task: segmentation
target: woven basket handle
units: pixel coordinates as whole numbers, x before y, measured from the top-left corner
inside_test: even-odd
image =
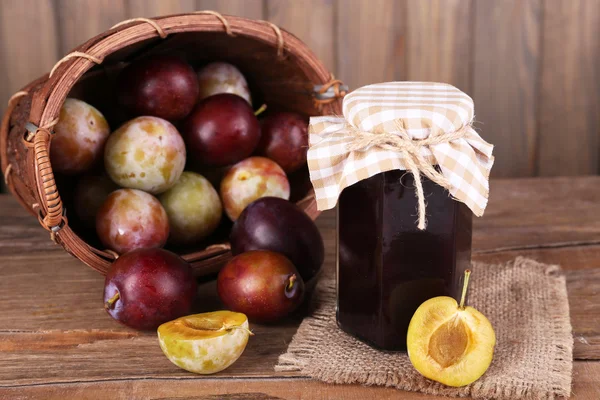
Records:
[[[42,203],[40,212],[38,215],[39,221],[44,228],[54,233],[61,229],[65,221],[63,214],[63,206],[56,184],[53,172],[52,172],[49,154],[51,133],[48,128],[42,127],[37,129],[33,139],[35,174],[38,193]],[[41,209],[46,213],[43,217],[41,214]]]

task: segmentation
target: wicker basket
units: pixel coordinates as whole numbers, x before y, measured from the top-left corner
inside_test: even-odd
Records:
[[[62,104],[67,96],[89,99],[94,104],[106,97],[106,82],[128,62],[148,53],[171,52],[182,53],[194,64],[215,60],[225,60],[241,67],[251,86],[271,108],[283,108],[307,115],[340,114],[344,88],[298,38],[268,22],[223,15],[210,11],[147,19],[128,20],[97,36],[75,49],[56,64],[51,73],[32,82],[12,97],[3,119],[0,134],[0,157],[2,170],[8,187],[24,208],[36,216],[55,242],[63,246],[65,250],[99,272],[105,274],[117,254],[102,249],[71,226],[61,196],[65,197],[73,185],[68,181],[57,184],[48,157],[53,127]],[[215,273],[231,256],[228,243],[222,242],[199,251],[180,251],[182,257],[190,262],[198,276]],[[318,215],[313,194],[311,189],[298,203],[312,219]]]

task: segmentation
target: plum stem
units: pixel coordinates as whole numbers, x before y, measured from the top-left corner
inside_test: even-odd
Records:
[[[114,304],[120,297],[120,293],[118,291],[109,299],[108,299],[104,305],[104,308],[108,310],[108,309],[112,309],[112,308]]]
[[[461,298],[459,306],[459,309],[463,310],[466,298],[468,287],[469,279],[471,274],[471,270],[467,269],[464,273],[464,280]]]
[[[259,116],[262,113],[267,109],[267,105],[265,104],[264,104],[260,106],[254,113],[255,116]]]
[[[290,291],[292,290],[297,279],[297,275],[293,274],[288,278],[288,283],[286,286],[286,291]]]

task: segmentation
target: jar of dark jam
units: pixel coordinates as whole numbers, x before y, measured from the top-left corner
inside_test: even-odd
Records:
[[[426,201],[427,227],[424,231],[417,228],[417,204],[413,175],[401,170],[393,170],[370,177],[346,188],[340,195],[338,210],[337,321],[341,329],[377,348],[388,350],[405,350],[408,325],[418,306],[427,299],[437,296],[458,297],[461,280],[471,261],[472,213],[466,205],[453,199],[445,189],[421,175]]]

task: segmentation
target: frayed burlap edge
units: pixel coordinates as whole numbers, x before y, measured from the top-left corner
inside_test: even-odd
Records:
[[[422,377],[412,368],[385,374],[379,371],[358,368],[354,365],[346,369],[344,365],[330,366],[332,361],[323,357],[324,349],[333,340],[343,339],[350,346],[363,344],[339,330],[335,321],[335,281],[331,279],[323,279],[318,285],[313,300],[315,304],[313,313],[304,319],[289,346],[287,352],[279,357],[279,362],[275,367],[275,371],[295,371],[315,379],[334,384],[350,384],[355,383],[393,387],[403,390],[423,392],[429,394],[462,397],[470,396],[475,398],[508,399],[524,398],[533,399],[552,399],[569,396],[571,392],[573,343],[565,278],[559,266],[540,263],[534,260],[519,257],[504,264],[494,264],[474,263],[474,271],[481,271],[485,268],[506,269],[526,269],[533,271],[532,275],[539,274],[537,283],[542,282],[546,294],[545,299],[548,311],[547,320],[551,327],[548,331],[554,353],[547,365],[539,366],[549,378],[547,382],[534,385],[525,384],[516,378],[490,383],[485,374],[479,381],[463,388],[453,388],[445,386]],[[405,353],[394,353],[399,357],[407,357]],[[383,355],[389,357],[391,353],[377,352]],[[526,376],[528,371],[519,371]]]

